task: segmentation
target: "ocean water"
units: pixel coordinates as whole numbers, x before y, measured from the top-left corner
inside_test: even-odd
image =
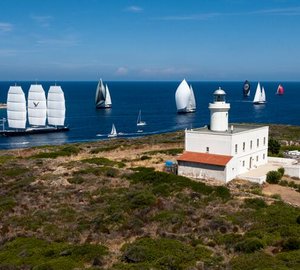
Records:
[[[70,127],[70,132],[46,134],[40,134],[16,137],[0,137],[0,149],[24,148],[34,146],[89,141],[105,140],[114,122],[117,132],[123,133],[125,137],[134,137],[199,127],[209,124],[210,118],[210,113],[208,109],[208,103],[213,101],[213,92],[220,87],[226,92],[226,100],[231,106],[229,113],[229,123],[274,123],[294,125],[300,125],[300,82],[260,82],[265,88],[267,99],[266,105],[253,105],[252,101],[256,88],[257,82],[251,82],[251,97],[245,100],[242,95],[243,82],[217,82],[194,81],[190,82],[193,87],[197,104],[197,112],[189,114],[177,114],[175,102],[175,91],[180,82],[127,82],[105,81],[109,87],[113,104],[111,109],[101,110],[95,110],[95,92],[98,81],[73,82],[65,81],[55,83],[61,86],[65,94],[66,104],[66,125]],[[7,93],[10,85],[14,86],[15,82],[0,82],[0,102],[6,102]],[[136,122],[139,110],[142,110],[142,120],[147,122],[147,126],[142,127],[143,132],[137,132]],[[29,87],[32,82],[17,82],[23,89],[27,97]],[[276,90],[279,83],[285,87],[285,94],[281,96],[275,95]],[[50,86],[54,82],[40,82],[47,93]],[[6,117],[6,109],[0,109],[0,118]]]

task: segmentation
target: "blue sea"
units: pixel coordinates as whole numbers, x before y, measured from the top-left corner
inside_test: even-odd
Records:
[[[226,92],[226,101],[232,105],[229,114],[229,122],[234,123],[254,123],[300,125],[300,82],[262,82],[266,92],[267,101],[266,105],[253,105],[252,101],[256,88],[257,82],[251,82],[251,97],[245,100],[242,94],[243,82],[221,82],[191,81],[197,102],[197,112],[189,114],[177,114],[175,102],[175,91],[180,82],[176,81],[164,82],[135,82],[104,81],[109,87],[113,105],[111,109],[101,110],[95,110],[95,92],[98,81],[90,81],[79,82],[64,81],[55,83],[61,86],[65,94],[66,104],[66,125],[70,127],[70,132],[46,134],[40,134],[16,137],[0,137],[0,149],[10,149],[44,145],[59,144],[90,141],[108,140],[107,136],[114,122],[117,132],[122,132],[124,137],[135,137],[199,127],[209,124],[210,118],[210,113],[208,109],[208,103],[213,101],[213,92],[220,87]],[[14,86],[15,82],[0,82],[0,102],[6,102],[7,93],[10,85]],[[137,132],[136,122],[139,110],[142,110],[142,120],[147,122],[147,126],[142,127],[143,132]],[[23,89],[27,97],[29,87],[32,82],[17,82]],[[275,95],[276,90],[279,83],[284,86],[285,94],[281,96]],[[41,82],[46,92],[54,82]],[[0,118],[6,117],[6,109],[0,109]]]

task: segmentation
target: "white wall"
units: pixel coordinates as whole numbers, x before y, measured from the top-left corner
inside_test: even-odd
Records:
[[[300,178],[300,165],[292,165],[288,166],[284,166],[285,174],[290,176],[291,177],[295,177]]]
[[[208,165],[204,164],[195,163],[182,161],[178,161],[178,175],[195,178],[198,179],[215,179],[220,181],[225,182],[226,178],[226,174],[225,167]]]
[[[196,131],[188,130],[187,130],[185,134],[185,149],[186,151],[206,153],[207,151],[207,146],[209,149],[209,153],[214,154],[226,155],[230,156],[231,154],[231,136],[225,136],[220,133],[201,133]]]
[[[185,135],[185,151],[207,153],[207,146],[209,149],[209,153],[213,154],[217,154],[231,156],[242,157],[246,155],[252,155],[256,157],[257,154],[261,152],[267,153],[268,143],[268,126],[263,126],[265,127],[261,127],[240,132],[236,133],[210,132],[201,131],[197,130],[186,130]],[[252,140],[252,149],[250,149],[250,143]],[[259,146],[257,146],[257,139],[259,139]],[[245,143],[245,150],[243,150],[243,143]],[[237,145],[237,153],[235,150],[235,145]],[[264,162],[267,163],[267,157]]]
[[[265,127],[254,128],[256,129],[250,129],[246,131],[235,133],[232,134],[231,156],[242,156],[246,154],[254,154],[261,151],[266,150],[267,150],[268,146],[268,133],[269,127],[267,126],[263,126]],[[257,138],[259,140],[259,144],[257,147]],[[235,147],[237,144],[237,152],[236,154]],[[244,142],[245,144],[245,150],[243,147]],[[252,142],[252,149],[251,146],[251,140]],[[234,125],[233,128],[234,130]]]

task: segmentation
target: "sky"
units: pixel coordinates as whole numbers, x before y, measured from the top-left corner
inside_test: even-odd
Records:
[[[188,80],[206,81],[225,80],[223,81],[247,80],[300,81],[300,0],[143,0],[0,0],[0,80],[26,80],[30,81],[41,80],[98,80],[98,79],[122,81],[129,80],[168,80],[181,81],[184,77]]]

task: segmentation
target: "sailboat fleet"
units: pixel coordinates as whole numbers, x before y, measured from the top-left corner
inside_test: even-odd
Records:
[[[27,103],[23,89],[19,86],[10,86],[7,97],[7,115],[8,129],[3,128],[6,119],[2,119],[3,129],[0,133],[0,135],[9,136],[13,136],[34,134],[58,132],[68,131],[70,129],[66,126],[64,126],[65,118],[65,110],[66,112],[64,94],[61,87],[56,85],[50,87],[48,92],[47,99],[42,85],[38,84],[32,84],[29,89]],[[28,117],[28,122],[29,126],[27,126],[27,115]]]
[[[25,95],[21,86],[10,86],[7,97],[7,119],[3,118],[0,122],[2,122],[3,128],[0,135],[10,136],[66,131],[70,129],[64,125],[65,119],[65,101],[64,94],[60,86],[54,85],[50,86],[47,97],[41,84],[33,84],[29,87],[27,102]],[[175,91],[175,98],[177,113],[190,113],[196,111],[196,102],[192,84],[190,86],[184,78]],[[108,85],[103,83],[101,78],[97,85],[95,99],[95,105],[97,109],[106,109],[112,107],[112,101]],[[266,94],[263,86],[258,81],[253,101],[253,104],[266,104]],[[137,132],[144,132],[141,128],[148,124],[142,120],[142,110],[139,110],[136,125],[138,128]],[[250,83],[247,79],[243,85],[243,93],[244,97],[250,97]],[[115,125],[113,123],[111,131],[107,136],[111,138],[123,133],[117,133]],[[283,85],[279,84],[276,93],[278,95],[284,95],[284,90]],[[5,122],[8,121],[8,129],[5,129]]]

